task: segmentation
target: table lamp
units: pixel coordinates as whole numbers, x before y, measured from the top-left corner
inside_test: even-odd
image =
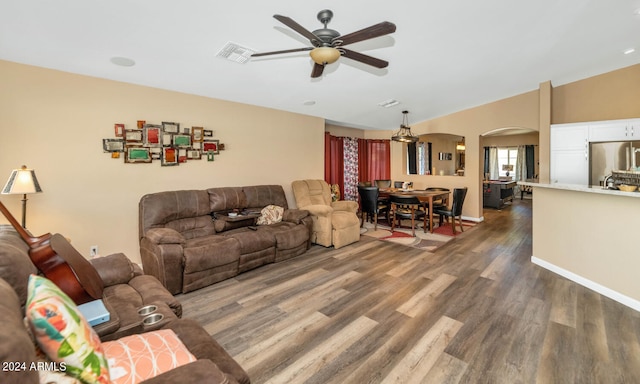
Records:
[[[509,173],[513,171],[514,167],[512,164],[503,164],[502,166],[502,170],[505,171],[506,171],[506,176],[509,176]]]
[[[33,169],[29,169],[24,165],[19,169],[13,170],[8,180],[1,193],[4,194],[23,194],[22,205],[22,227],[26,229],[26,212],[27,194],[38,193],[43,192],[39,184]]]

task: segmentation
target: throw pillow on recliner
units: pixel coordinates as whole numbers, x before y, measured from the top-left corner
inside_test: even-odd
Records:
[[[282,221],[283,216],[284,212],[284,208],[279,206],[273,205],[269,205],[261,210],[261,216],[257,220],[257,225],[265,225],[274,224]]]
[[[52,361],[65,364],[65,373],[75,377],[86,383],[104,383],[110,380],[107,360],[104,354],[100,340],[98,336],[80,312],[74,302],[52,282],[46,278],[35,275],[30,275],[28,285],[28,296],[26,306],[26,316],[33,335],[40,347]]]

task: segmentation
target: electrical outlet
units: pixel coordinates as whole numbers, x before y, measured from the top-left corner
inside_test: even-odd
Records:
[[[90,247],[90,257],[94,257],[98,255],[98,246],[96,245],[94,245]]]

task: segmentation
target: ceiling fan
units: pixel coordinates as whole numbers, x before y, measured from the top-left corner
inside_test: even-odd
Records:
[[[275,15],[273,17],[309,40],[312,46],[308,47],[260,53],[254,53],[251,57],[257,57],[278,54],[306,51],[310,51],[310,56],[314,62],[314,66],[312,70],[311,77],[316,78],[322,75],[325,65],[333,63],[341,56],[378,68],[384,68],[388,66],[389,62],[344,48],[345,45],[351,44],[389,34],[395,32],[396,28],[395,24],[385,21],[346,35],[341,35],[336,31],[326,27],[333,17],[333,12],[330,10],[323,10],[318,13],[317,18],[325,27],[311,32],[290,18],[282,15]]]

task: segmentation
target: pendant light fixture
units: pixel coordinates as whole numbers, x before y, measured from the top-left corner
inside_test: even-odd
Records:
[[[403,115],[402,123],[399,130],[390,138],[394,141],[409,143],[417,142],[419,138],[411,133],[411,129],[408,122],[408,113],[410,112],[406,111],[402,111]]]

